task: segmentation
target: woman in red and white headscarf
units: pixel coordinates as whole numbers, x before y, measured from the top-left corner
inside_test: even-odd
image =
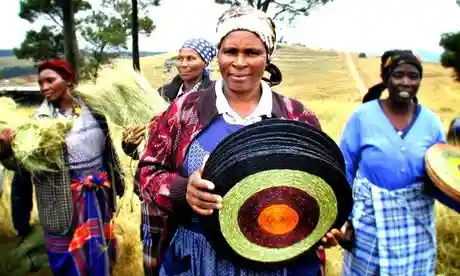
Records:
[[[110,275],[117,253],[117,245],[113,229],[112,217],[116,206],[116,195],[123,196],[124,186],[122,173],[115,150],[112,143],[105,118],[92,112],[80,101],[72,97],[71,92],[75,82],[74,72],[66,61],[58,59],[42,62],[38,68],[40,90],[46,98],[36,113],[36,120],[51,118],[75,118],[74,125],[66,137],[63,153],[66,164],[63,169],[52,173],[31,172],[31,175],[35,188],[40,221],[45,233],[45,242],[50,266],[54,275],[66,275],[70,276],[85,275]],[[14,133],[5,130],[0,136],[0,161],[8,168],[14,169],[16,163],[11,145]]]

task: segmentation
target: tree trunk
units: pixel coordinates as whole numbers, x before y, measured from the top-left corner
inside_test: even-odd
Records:
[[[133,67],[135,70],[140,72],[140,67],[139,46],[138,25],[138,4],[137,0],[132,0],[132,30],[132,53]]]
[[[61,0],[62,9],[63,13],[63,30],[64,42],[65,58],[69,63],[74,71],[78,80],[78,43],[75,30],[74,11],[74,5],[72,0]]]

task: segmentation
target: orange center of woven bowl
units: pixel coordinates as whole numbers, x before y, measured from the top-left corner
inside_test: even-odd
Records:
[[[299,217],[296,211],[292,208],[287,205],[283,204],[274,204],[264,209],[260,214],[258,218],[258,223],[261,228],[269,233],[276,235],[282,235],[291,232],[297,225],[299,221]]]

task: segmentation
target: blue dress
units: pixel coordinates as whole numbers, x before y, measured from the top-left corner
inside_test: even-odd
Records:
[[[160,268],[160,276],[167,276],[177,275],[186,276],[274,276],[321,275],[321,266],[320,259],[314,254],[302,263],[289,268],[281,269],[276,271],[256,272],[238,266],[227,260],[219,259],[214,250],[203,235],[199,217],[194,215],[191,223],[186,226],[180,226],[174,235],[170,245],[162,258],[163,262]],[[217,145],[224,138],[242,127],[241,125],[229,124],[219,115],[191,144],[185,158],[183,169],[183,174],[189,176],[196,170],[201,167],[205,158]]]
[[[426,174],[424,160],[425,151],[434,144],[445,142],[446,138],[440,121],[433,112],[419,104],[413,122],[403,131],[396,131],[383,111],[379,100],[374,100],[359,107],[352,115],[347,123],[341,138],[340,147],[345,157],[348,181],[353,184],[353,210],[350,218],[355,230],[355,246],[352,252],[344,251],[344,275],[434,275],[436,264],[436,238],[434,198],[425,192]]]

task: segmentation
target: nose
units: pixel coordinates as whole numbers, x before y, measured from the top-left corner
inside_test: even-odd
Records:
[[[188,66],[187,60],[186,62],[183,58],[182,60],[178,60],[176,64],[177,67],[183,68]]]
[[[245,55],[241,53],[237,55],[235,60],[234,62],[234,66],[237,67],[245,67],[247,65]]]
[[[44,82],[40,84],[41,88],[42,91],[46,91],[50,89],[51,85],[51,84],[47,82]]]
[[[401,81],[401,84],[405,86],[409,86],[412,85],[413,81],[407,76],[404,76]]]

